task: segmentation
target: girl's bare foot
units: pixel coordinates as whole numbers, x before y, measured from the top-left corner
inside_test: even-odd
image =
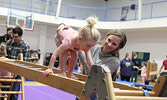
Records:
[[[67,77],[66,73],[59,73],[58,75],[60,76]]]
[[[80,79],[71,73],[67,73],[67,77],[74,79],[75,79],[79,80]]]

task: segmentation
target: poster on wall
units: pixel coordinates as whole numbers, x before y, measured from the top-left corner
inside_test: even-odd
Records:
[[[121,19],[119,20],[123,21],[126,21],[127,15],[129,10],[129,6],[124,6],[126,7],[122,7],[121,15]]]

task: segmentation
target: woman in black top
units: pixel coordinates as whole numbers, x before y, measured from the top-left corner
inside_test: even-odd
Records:
[[[137,68],[134,68],[132,69],[131,82],[137,82],[138,70],[138,65],[139,66],[137,59],[138,56],[137,53],[133,53],[132,58],[132,60],[134,64],[135,67],[136,65]],[[134,79],[135,79],[135,80],[134,81]]]

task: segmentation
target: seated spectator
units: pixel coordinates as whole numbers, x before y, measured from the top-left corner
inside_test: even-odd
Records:
[[[6,45],[3,43],[1,43],[0,46],[0,60],[3,59],[9,59],[5,57],[8,55],[6,53]],[[11,76],[11,73],[0,69],[0,76]]]
[[[1,43],[0,46],[0,60],[9,59],[5,57],[8,55],[6,53],[6,45],[3,43]],[[0,76],[11,76],[11,72],[10,72],[3,70],[0,69]],[[10,85],[10,82],[1,82],[2,85]],[[2,91],[7,91],[10,89],[6,88],[2,88]],[[1,100],[4,100],[2,97]]]
[[[12,35],[13,31],[12,33],[13,28],[12,27],[8,27],[6,31],[6,32],[7,33],[2,36],[0,36],[0,43],[4,42],[5,44],[8,40],[12,39]]]
[[[38,57],[37,51],[31,49],[30,52],[30,56],[29,61],[33,63],[38,63],[39,58]]]

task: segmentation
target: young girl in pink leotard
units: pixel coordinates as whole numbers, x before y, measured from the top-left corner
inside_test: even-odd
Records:
[[[97,21],[95,18],[91,17],[90,16],[87,20],[87,25],[81,28],[77,31],[76,31],[71,28],[66,27],[64,24],[62,24],[58,27],[56,37],[55,35],[55,40],[57,47],[57,48],[53,53],[51,57],[50,64],[49,62],[49,67],[46,71],[45,69],[44,75],[48,75],[49,73],[53,73],[53,69],[54,63],[57,57],[60,56],[59,61],[59,67],[61,70],[61,71],[60,75],[62,76],[69,77],[75,79],[77,79],[72,73],[75,67],[77,60],[78,53],[81,49],[82,50],[85,52],[88,65],[93,65],[93,62],[90,53],[89,49],[96,44],[97,44],[100,38],[100,34],[98,30],[94,27],[94,23],[95,25]],[[70,54],[71,56],[70,62],[67,74],[66,73],[65,67],[67,59],[67,55]]]

